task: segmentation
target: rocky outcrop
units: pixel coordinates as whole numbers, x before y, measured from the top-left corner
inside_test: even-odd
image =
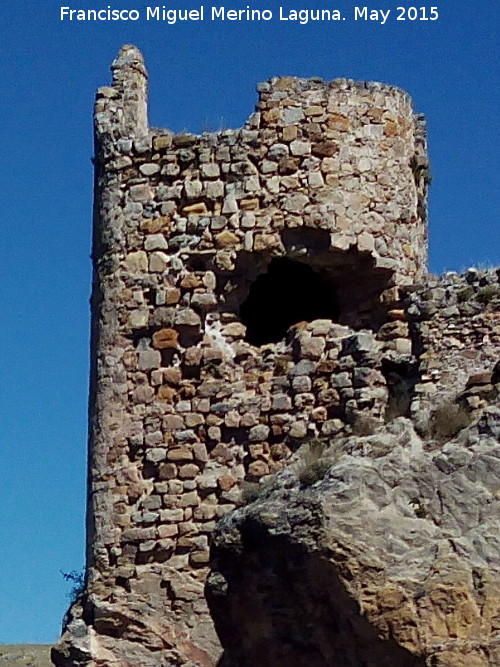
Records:
[[[97,667],[152,667],[182,665],[186,667],[212,667],[219,652],[219,645],[214,645],[212,624],[203,601],[203,583],[189,581],[173,568],[142,568],[132,586],[126,589],[118,583],[83,593],[67,614],[64,635],[51,652],[53,664],[62,667],[69,665],[80,667],[91,665]],[[177,608],[171,608],[171,601],[178,600]],[[191,608],[191,615],[186,622],[187,608]],[[163,598],[165,603],[158,603]]]
[[[354,665],[413,667],[491,667],[500,665],[500,409],[497,384],[495,400],[482,413],[478,420],[444,445],[418,437],[410,420],[400,417],[371,435],[336,439],[320,457],[299,451],[298,460],[266,487],[255,501],[221,520],[214,535],[212,551],[213,567],[207,583],[207,599],[225,652],[220,667],[285,667],[346,667]]]

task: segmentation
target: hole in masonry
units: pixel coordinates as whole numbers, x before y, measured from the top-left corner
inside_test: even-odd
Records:
[[[267,272],[258,276],[250,288],[248,295],[240,309],[240,316],[247,329],[247,341],[253,345],[258,346],[277,342],[283,339],[290,326],[299,322],[320,319],[338,320],[340,310],[336,286],[326,275],[301,262],[283,258],[274,258],[269,264]]]
[[[382,371],[386,379],[388,391],[388,402],[385,416],[386,422],[401,416],[409,417],[411,404],[413,398],[415,385],[419,382],[419,376],[418,369],[414,363],[408,362],[403,362],[399,363],[389,360],[384,359],[382,363]]]

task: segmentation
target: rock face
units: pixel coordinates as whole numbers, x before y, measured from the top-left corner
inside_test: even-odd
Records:
[[[113,64],[113,85],[98,90],[95,110],[96,156],[87,548],[87,581],[81,598],[68,613],[64,636],[51,653],[55,666],[144,667],[215,667],[221,651],[203,593],[210,560],[209,540],[218,520],[243,504],[285,466],[301,447],[377,432],[399,417],[410,418],[421,436],[447,440],[480,416],[496,391],[494,363],[500,353],[499,280],[495,271],[449,274],[438,280],[426,276],[426,203],[428,172],[424,119],[414,113],[408,95],[390,85],[277,77],[260,86],[257,108],[242,129],[197,136],[152,129],[147,124],[147,75],[140,52],[126,45]],[[355,626],[377,656],[377,633],[366,624]]]
[[[220,665],[225,667],[270,666],[347,667],[351,665],[461,667],[492,667],[500,664],[500,400],[486,409],[479,420],[442,447],[418,437],[410,421],[402,417],[370,436],[337,439],[323,454],[324,477],[308,477],[301,460],[287,469],[251,505],[239,509],[219,522],[213,539],[213,568],[207,583],[209,604],[225,653]]]

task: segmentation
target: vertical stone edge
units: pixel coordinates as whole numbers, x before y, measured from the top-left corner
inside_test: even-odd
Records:
[[[109,546],[114,542],[112,495],[109,487],[117,482],[108,474],[103,477],[99,471],[109,471],[109,453],[120,441],[125,443],[125,434],[128,424],[123,399],[116,394],[127,387],[120,383],[120,360],[115,357],[118,332],[117,310],[113,297],[119,287],[116,272],[125,249],[123,230],[124,219],[121,204],[119,169],[126,165],[120,163],[120,150],[127,144],[133,145],[140,151],[142,145],[147,150],[150,144],[147,115],[147,73],[142,55],[135,46],[124,45],[111,65],[112,85],[98,88],[94,108],[94,183],[92,257],[93,269],[91,307],[89,402],[88,409],[88,447],[85,588],[64,616],[62,636],[51,652],[51,662],[59,667],[93,665],[96,643],[93,639],[92,618],[94,614],[93,596],[105,585],[109,570]]]

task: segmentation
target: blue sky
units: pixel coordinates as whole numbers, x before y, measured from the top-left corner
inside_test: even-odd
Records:
[[[341,23],[200,23],[170,25],[141,21],[130,23],[60,22],[60,4],[82,9],[121,8],[143,10],[149,3],[139,0],[17,1],[2,8],[0,31],[2,57],[0,123],[2,137],[0,287],[2,326],[0,405],[0,484],[2,504],[0,531],[0,642],[52,642],[57,638],[69,588],[59,572],[82,568],[84,557],[86,434],[92,185],[92,105],[96,87],[110,83],[109,65],[122,43],[134,43],[143,50],[150,75],[150,123],[156,127],[195,131],[241,126],[256,102],[255,84],[274,75],[337,77],[382,81],[405,88],[412,94],[417,110],[427,114],[433,175],[430,204],[430,270],[436,273],[479,264],[500,264],[498,161],[498,110],[500,106],[499,0],[432,0],[426,7],[437,6],[441,18],[434,22],[389,20],[386,24],[353,22],[353,0],[284,2],[285,11],[300,7],[339,9],[349,18]],[[421,2],[381,0],[369,8],[396,11],[397,6],[425,5]],[[201,0],[172,0],[166,8],[196,8]],[[252,8],[278,10],[278,2],[248,2]],[[244,8],[247,3],[236,0],[226,8]]]

